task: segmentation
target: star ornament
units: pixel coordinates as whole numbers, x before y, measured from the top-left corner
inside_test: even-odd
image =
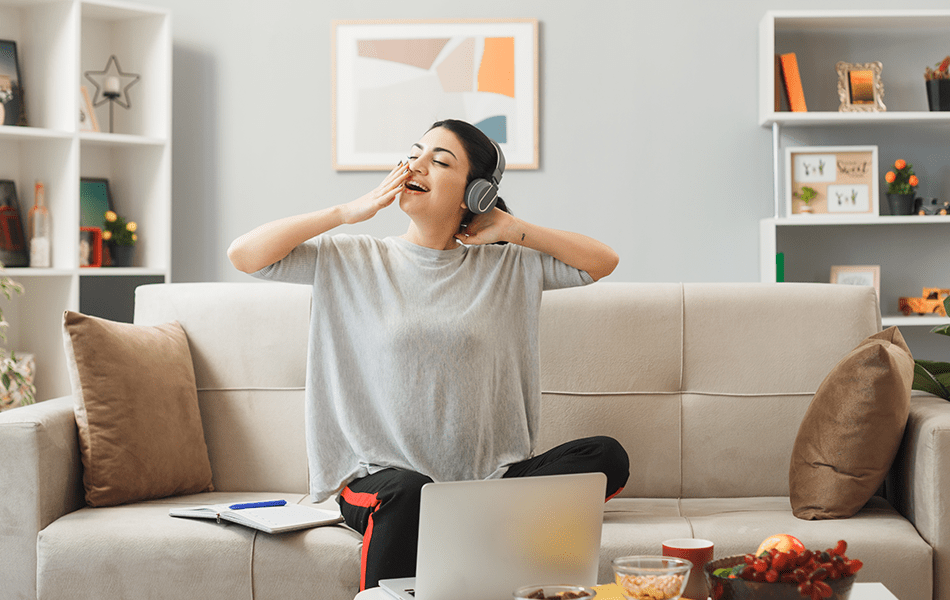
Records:
[[[106,102],[112,101],[126,109],[130,109],[130,102],[127,90],[140,80],[140,75],[133,73],[127,73],[122,71],[115,55],[111,55],[104,70],[100,71],[85,71],[85,76],[96,88],[93,103],[94,108],[100,106]]]

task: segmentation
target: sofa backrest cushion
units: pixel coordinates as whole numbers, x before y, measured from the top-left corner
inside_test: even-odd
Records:
[[[599,282],[586,287],[544,292],[541,316],[542,423],[538,451],[586,435],[610,435],[622,442],[631,458],[631,478],[622,495],[645,497],[707,497],[788,496],[788,465],[798,427],[816,389],[835,364],[865,338],[880,330],[880,315],[874,288],[824,284],[699,284]],[[308,286],[270,283],[202,283],[143,286],[137,290],[135,321],[146,325],[178,320],[187,333],[194,361],[199,397],[216,489],[224,491],[258,489],[308,491],[303,409],[310,299]]]
[[[631,478],[621,496],[704,497],[788,496],[788,465],[798,426],[819,384],[836,363],[864,338],[880,330],[880,316],[874,288],[818,284],[644,284],[602,282],[587,287],[546,292],[541,314],[542,435],[540,452],[569,439],[590,435],[610,435],[621,441],[631,458]]]
[[[186,332],[194,366],[199,406],[207,443],[215,489],[219,491],[275,491],[308,493],[308,476],[304,428],[304,392],[309,324],[310,290],[307,286],[271,283],[178,283],[140,286],[136,291],[134,323],[145,325],[178,321]]]

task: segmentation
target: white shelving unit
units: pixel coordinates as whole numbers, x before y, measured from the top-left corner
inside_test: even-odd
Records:
[[[884,326],[931,327],[949,322],[945,317],[901,316],[897,309],[897,297],[918,295],[924,287],[950,285],[947,261],[950,254],[950,216],[837,216],[821,215],[785,217],[784,146],[878,145],[881,178],[895,158],[903,158],[928,175],[926,196],[950,198],[950,181],[944,181],[950,160],[946,142],[950,133],[950,112],[929,112],[922,72],[947,54],[946,40],[950,37],[950,10],[905,11],[901,10],[768,11],[760,23],[759,58],[759,124],[772,130],[775,217],[760,221],[760,274],[762,282],[776,282],[776,252],[785,253],[785,281],[828,282],[832,265],[881,264],[881,302]],[[858,63],[877,61],[883,62],[884,102],[888,111],[875,113],[839,113],[835,63],[839,61]],[[796,53],[809,112],[775,111],[775,54]],[[881,211],[888,210],[881,181]]]
[[[24,285],[27,293],[3,304],[10,325],[7,348],[36,354],[38,399],[46,399],[70,393],[70,387],[63,350],[61,326],[64,309],[126,321],[132,305],[131,288],[140,283],[171,281],[171,142],[172,54],[170,13],[164,9],[110,0],[0,0],[0,39],[16,40],[29,127],[0,126],[0,178],[15,180],[23,221],[33,202],[33,183],[43,181],[53,226],[52,268],[6,268],[5,273]],[[79,263],[79,182],[82,177],[108,178],[116,211],[140,225],[134,267],[80,268]],[[113,133],[79,132],[80,85],[94,91],[83,72],[103,70],[111,54],[117,56],[124,71],[141,74],[141,78],[129,91],[131,110],[115,107]],[[101,129],[108,130],[108,104],[95,109]]]

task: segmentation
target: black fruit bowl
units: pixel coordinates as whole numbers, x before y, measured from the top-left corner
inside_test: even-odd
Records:
[[[773,583],[748,581],[740,578],[726,578],[713,575],[714,571],[721,568],[728,568],[744,562],[744,555],[737,555],[714,560],[706,564],[704,570],[711,599],[716,600],[810,600],[812,598],[801,595],[798,589],[798,584],[777,582]],[[825,581],[832,590],[832,596],[825,600],[848,600],[856,575],[852,575],[838,579]]]

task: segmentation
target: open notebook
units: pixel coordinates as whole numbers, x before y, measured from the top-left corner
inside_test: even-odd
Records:
[[[242,504],[220,504],[170,509],[169,514],[174,517],[182,517],[216,519],[219,523],[223,520],[260,530],[272,534],[333,524],[344,521],[339,511],[335,511],[296,504],[278,504],[284,501],[271,501],[267,502],[253,502]]]

